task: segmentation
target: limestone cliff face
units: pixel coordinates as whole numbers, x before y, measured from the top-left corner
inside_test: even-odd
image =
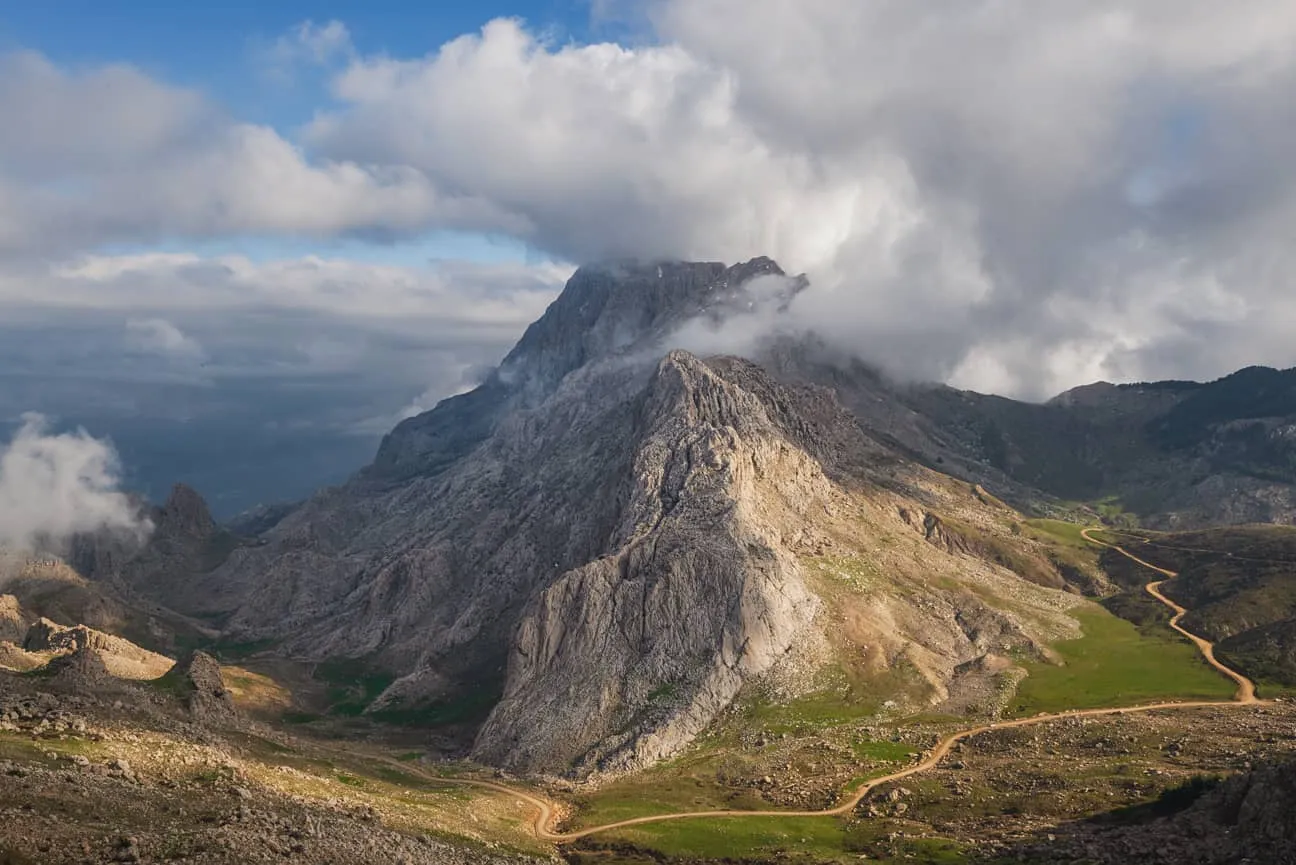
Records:
[[[832,499],[832,488],[815,463],[783,438],[757,397],[728,382],[690,355],[675,351],[663,361],[647,390],[643,411],[649,424],[634,456],[631,488],[610,553],[564,574],[541,594],[523,617],[514,640],[504,697],[481,732],[476,751],[480,758],[526,770],[577,765],[579,769],[620,770],[640,767],[676,751],[709,723],[749,679],[768,670],[811,622],[819,602],[806,588],[798,562],[768,518],[775,509],[807,515]]]
[[[645,442],[685,391],[668,401],[669,370],[658,370],[658,339],[687,319],[733,302],[750,275],[779,272],[772,262],[761,259],[734,267],[711,264],[618,265],[583,269],[483,387],[401,425],[385,440],[373,465],[342,488],[321,492],[264,535],[262,546],[237,549],[211,579],[228,605],[231,633],[280,640],[285,651],[310,657],[357,656],[404,674],[383,698],[382,705],[407,707],[477,688],[503,688],[520,618],[540,593],[565,575],[615,554],[633,537],[640,520],[636,466]]]

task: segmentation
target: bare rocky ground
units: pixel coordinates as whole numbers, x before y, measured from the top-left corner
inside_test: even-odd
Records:
[[[429,785],[415,766],[402,772],[397,761],[376,756],[368,763],[358,754],[352,764],[323,748],[244,721],[216,728],[186,712],[182,694],[159,693],[156,686],[121,685],[109,693],[88,693],[55,676],[0,674],[0,863],[192,862],[197,863],[436,863],[440,865],[494,865],[539,861],[526,853],[545,853],[520,834],[524,810],[504,797],[471,795]],[[520,849],[509,849],[510,832]]]
[[[47,674],[0,675],[0,863],[148,862],[477,863],[535,862],[554,853],[527,837],[528,810],[510,797],[451,790],[435,785],[430,765],[363,741],[330,742],[294,736],[236,713],[201,655],[154,684],[103,678],[87,652],[66,657]],[[1244,861],[1235,826],[1283,780],[1251,781],[1245,770],[1296,755],[1296,702],[1174,711],[1069,720],[983,734],[961,746],[935,770],[877,790],[846,822],[855,846],[848,857],[900,862],[923,839],[953,839],[967,862],[1082,863],[1222,863]],[[949,727],[936,722],[900,726],[874,722],[836,739],[750,727],[722,744],[725,758],[705,765],[723,802],[820,808],[831,804],[852,779],[901,767],[926,751]],[[633,851],[607,854],[615,839],[594,837],[566,855],[601,849],[607,861],[635,861]],[[1208,777],[1197,805],[1172,791]],[[1260,814],[1261,834],[1283,832],[1282,816]],[[1269,847],[1252,862],[1287,862]],[[1237,777],[1216,787],[1213,778]]]
[[[1165,831],[1192,802],[1194,783],[1208,790],[1221,778],[1244,777],[1251,768],[1296,757],[1296,705],[1289,702],[1257,707],[1177,710],[1144,714],[1056,721],[1034,727],[988,732],[966,742],[935,770],[880,790],[860,805],[860,815],[904,820],[899,837],[937,836],[966,842],[973,861],[1052,863],[1218,863],[1243,861],[1238,844],[1217,842],[1212,852],[1182,833]],[[1276,839],[1293,858],[1281,861],[1296,861],[1296,835]],[[1228,835],[1221,824],[1214,833]]]
[[[877,788],[842,823],[847,849],[797,858],[793,844],[787,861],[842,862],[855,861],[1057,865],[1130,862],[1222,865],[1246,861],[1250,833],[1269,845],[1250,862],[1296,862],[1296,807],[1289,807],[1287,824],[1272,815],[1237,828],[1238,803],[1250,792],[1251,808],[1283,782],[1296,789],[1296,769],[1289,769],[1285,781],[1249,781],[1249,769],[1296,758],[1296,703],[1281,702],[1262,706],[1174,710],[1047,722],[1035,727],[991,731],[964,742],[934,770]],[[725,746],[725,754],[694,767],[684,762],[674,782],[711,788],[705,800],[684,800],[685,805],[703,807],[818,809],[833,806],[852,779],[894,771],[914,761],[952,728],[944,724],[908,724],[901,726],[872,725],[833,739],[752,731]],[[664,861],[658,852],[639,848],[629,838],[612,833],[578,840],[568,852],[576,862],[629,863]],[[929,860],[913,853],[942,839],[953,843],[960,852]],[[746,862],[783,861],[778,857],[735,850],[729,859]],[[1204,803],[1209,795],[1223,800],[1210,808]],[[1243,789],[1224,795],[1228,784]],[[850,738],[864,747],[848,748]]]

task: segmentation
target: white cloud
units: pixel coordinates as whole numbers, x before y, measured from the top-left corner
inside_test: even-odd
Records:
[[[168,237],[213,237],[260,234],[324,237],[353,232],[411,234],[439,224],[506,230],[518,224],[487,201],[469,195],[439,192],[419,171],[400,165],[362,165],[345,161],[311,159],[302,149],[269,127],[233,121],[196,93],[158,83],[129,67],[111,66],[68,73],[33,53],[0,56],[0,166],[0,257],[46,258],[115,241],[146,242]]]
[[[202,360],[205,354],[201,344],[164,318],[129,319],[126,324],[126,335],[128,344],[137,349],[152,354],[184,360]]]
[[[217,312],[253,308],[277,308],[389,323],[403,329],[412,321],[436,321],[445,333],[476,326],[520,328],[541,312],[573,270],[570,266],[548,262],[534,265],[439,262],[418,267],[373,264],[314,256],[257,262],[239,254],[206,257],[190,253],[145,253],[121,255],[89,255],[42,270],[28,270],[22,277],[6,280],[0,272],[0,303],[74,308],[179,310]]]
[[[1296,118],[1288,95],[1296,81],[1296,15],[1260,0],[1225,6],[1203,0],[1128,4],[1084,1],[943,4],[838,0],[669,0],[654,7],[660,43],[643,47],[549,45],[529,35],[517,22],[499,21],[422,59],[357,58],[334,84],[341,108],[318,115],[307,140],[334,159],[412,166],[436,187],[472,193],[515,219],[530,242],[574,259],[626,254],[735,259],[766,252],[818,285],[797,303],[799,315],[849,346],[910,372],[1039,396],[1095,375],[1217,374],[1247,362],[1292,362],[1267,309],[1284,306],[1292,257],[1285,239],[1296,199],[1289,153],[1296,144]],[[1206,329],[1229,345],[1205,364],[1181,348]],[[1216,311],[1243,305],[1252,313],[1201,316],[1201,287],[1212,283],[1230,300]],[[983,380],[976,371],[990,355],[999,372]]]
[[[343,24],[302,25],[281,41],[296,60],[340,65],[328,104],[298,137],[229,117],[198,95],[119,66],[68,72],[31,53],[9,56],[0,75],[0,115],[23,119],[0,128],[0,254],[14,260],[63,259],[111,240],[254,235],[397,235],[446,228],[511,235],[565,261],[625,255],[735,260],[768,253],[815,284],[794,303],[793,316],[861,354],[909,373],[1038,397],[1087,379],[1217,375],[1248,362],[1293,363],[1283,318],[1292,313],[1290,226],[1296,218],[1296,107],[1296,13],[1266,0],[1153,0],[1133,5],[1112,0],[973,0],[956,4],[904,0],[663,0],[647,6],[657,37],[636,46],[557,44],[503,19],[415,59],[358,55]],[[425,302],[384,275],[370,305],[343,263],[283,265],[273,290],[247,274],[274,269],[230,259],[89,258],[60,274],[58,302],[74,305],[108,281],[125,298],[153,291],[164,273],[220,309],[236,308],[209,285],[277,297],[275,309],[320,308],[374,322],[373,310]]]
[[[331,20],[322,25],[310,20],[306,20],[293,27],[288,33],[276,40],[270,52],[270,60],[281,68],[305,62],[321,65],[329,63],[339,58],[351,57],[355,54],[350,32],[342,21]]]
[[[84,431],[56,434],[50,432],[46,419],[29,413],[9,444],[0,449],[0,545],[28,549],[61,541],[76,533],[106,529],[140,534],[150,528],[129,499],[118,490],[120,474],[116,454],[109,443],[91,437]]]

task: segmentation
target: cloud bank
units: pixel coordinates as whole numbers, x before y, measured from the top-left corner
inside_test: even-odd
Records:
[[[0,450],[0,546],[30,550],[45,549],[78,533],[109,530],[141,534],[150,528],[136,506],[119,490],[120,471],[116,454],[109,443],[95,439],[82,430],[72,433],[52,433],[44,417],[29,413],[10,442]]]
[[[626,255],[738,259],[768,253],[793,271],[807,271],[817,288],[798,300],[797,315],[838,341],[903,372],[1034,397],[1092,379],[1217,374],[1247,362],[1292,363],[1281,321],[1293,313],[1289,227],[1296,212],[1296,173],[1286,155],[1296,143],[1296,113],[1288,96],[1296,82],[1296,14],[1260,0],[1222,6],[1202,0],[1130,4],[1082,1],[939,4],[896,0],[681,0],[654,5],[657,43],[642,47],[549,45],[513,21],[497,21],[420,59],[356,58],[334,82],[340,108],[319,114],[305,136],[315,150],[337,160],[409,166],[435,186],[469,192],[520,224],[529,242],[573,259]]]
[[[195,253],[106,254],[103,244],[183,244],[251,237],[392,240],[448,229],[511,237],[559,262],[628,256],[737,260],[767,253],[814,284],[794,302],[792,315],[842,346],[904,374],[1033,398],[1099,378],[1211,377],[1248,363],[1293,364],[1287,321],[1296,320],[1296,249],[1289,241],[1296,210],[1296,11],[1267,0],[1149,0],[1135,5],[1108,0],[971,0],[958,4],[905,0],[663,0],[611,6],[647,27],[634,44],[555,42],[518,20],[497,20],[414,58],[367,54],[353,45],[344,22],[304,24],[275,45],[285,64],[314,64],[332,79],[328,97],[303,129],[278,129],[242,120],[204,95],[121,65],[66,69],[30,51],[0,58],[0,243],[0,299],[58,285],[54,302],[78,309],[128,305],[88,293],[92,284],[137,297],[160,272],[180,274],[183,287],[238,318],[269,306],[371,325],[380,321],[353,289],[359,262],[251,264]],[[424,308],[423,282],[375,267],[373,307]],[[216,358],[213,336],[166,309],[189,302],[179,298],[128,312],[130,319],[167,321]],[[513,301],[465,293],[453,316],[495,317]],[[443,378],[453,390],[493,338],[468,353],[448,348],[460,369]],[[395,412],[426,388],[413,389],[386,410]],[[280,288],[261,276],[280,267]],[[233,286],[217,299],[212,281]]]

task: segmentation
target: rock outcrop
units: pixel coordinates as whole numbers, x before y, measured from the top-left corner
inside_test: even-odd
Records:
[[[29,628],[23,643],[23,649],[30,653],[44,652],[62,656],[70,656],[88,652],[92,653],[112,676],[123,679],[144,680],[158,678],[174,665],[171,659],[144,649],[125,639],[81,625],[66,627],[42,617]]]
[[[1283,865],[1296,864],[1296,764],[1288,762],[1265,765],[1226,779],[1178,814],[1135,826],[1112,828],[1099,824],[1078,822],[1050,835],[1050,843],[1025,846],[1020,852],[1028,861],[1043,863],[1090,863],[1108,865],[1141,862],[1150,865],[1234,865],[1238,863],[1269,863]]]
[[[178,661],[169,674],[178,684],[178,689],[191,715],[197,720],[208,723],[227,724],[238,719],[238,713],[231,692],[224,686],[219,663],[212,656],[200,651],[195,651]]]
[[[0,640],[15,643],[21,642],[25,636],[28,626],[28,618],[15,596],[8,594],[0,595]]]
[[[81,693],[90,693],[112,686],[117,678],[109,668],[107,659],[103,652],[89,645],[77,645],[72,651],[57,656],[49,662],[45,668],[45,672],[59,689]]]

